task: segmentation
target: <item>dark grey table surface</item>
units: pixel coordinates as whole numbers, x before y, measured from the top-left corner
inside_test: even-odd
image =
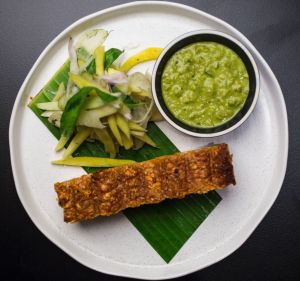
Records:
[[[197,1],[185,0],[184,3],[195,7],[212,14],[228,22],[245,34],[262,54],[276,75],[282,88],[287,106],[289,121],[290,143],[287,174],[281,191],[274,205],[263,221],[247,241],[234,253],[222,261],[210,267],[182,278],[182,280],[292,280],[300,280],[300,116],[300,1],[285,1],[281,0],[271,1],[260,0],[250,1],[225,1],[207,0]],[[0,243],[1,247],[0,280],[103,280],[121,280],[121,278],[105,275],[91,270],[76,262],[46,238],[33,224],[21,205],[16,193],[11,170],[8,141],[8,129],[10,116],[14,101],[21,84],[38,56],[52,39],[74,21],[88,14],[127,1],[78,1],[59,0],[53,1],[36,1],[1,0],[0,5],[0,112],[1,116],[0,121],[1,134],[0,141],[0,195],[1,217]]]

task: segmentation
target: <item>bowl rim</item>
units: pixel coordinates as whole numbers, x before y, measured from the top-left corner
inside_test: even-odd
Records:
[[[226,33],[219,31],[211,29],[199,29],[201,30],[196,30],[185,33],[177,37],[168,43],[159,56],[155,63],[152,74],[152,91],[154,100],[157,107],[159,111],[168,123],[175,128],[180,131],[186,134],[196,137],[204,137],[204,138],[220,136],[228,133],[234,130],[244,123],[248,118],[253,111],[257,102],[259,94],[260,84],[260,80],[258,68],[254,59],[249,50],[238,40],[232,36]],[[197,132],[198,129],[201,130],[201,128],[194,127],[186,125],[178,120],[175,116],[171,116],[178,122],[176,122],[170,118],[166,112],[168,109],[164,106],[162,106],[157,91],[157,75],[159,67],[163,59],[170,49],[179,43],[187,38],[192,37],[196,35],[206,35],[215,35],[226,39],[233,42],[247,57],[253,69],[254,74],[253,76],[255,84],[255,88],[253,98],[250,105],[248,109],[239,120],[232,125],[226,127],[226,124],[233,120],[236,115],[232,118],[223,124],[219,126],[213,127],[211,129],[224,126],[225,128],[215,132]],[[182,127],[184,126],[190,128],[190,129]],[[228,47],[225,43],[224,45]],[[181,123],[182,125],[177,124]],[[186,46],[190,44],[186,44]],[[184,47],[178,48],[180,49]]]

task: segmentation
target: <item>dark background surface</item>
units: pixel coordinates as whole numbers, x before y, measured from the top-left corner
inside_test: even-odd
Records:
[[[300,18],[300,1],[265,1],[261,0],[249,1],[216,1],[212,0],[194,1],[184,0],[185,3],[212,14],[228,22],[245,34],[261,53],[275,73],[282,88],[287,105],[289,121],[290,139],[289,157],[287,173],[281,192],[273,207],[256,230],[240,249],[224,260],[210,267],[182,278],[180,280],[243,280],[300,280],[300,128]],[[1,0],[0,5],[0,115],[0,127],[1,131],[0,146],[0,198],[1,214],[0,247],[2,259],[0,265],[0,280],[88,280],[119,280],[124,279],[98,273],[83,266],[68,256],[45,237],[33,224],[21,205],[16,193],[11,171],[8,142],[8,132],[9,120],[14,101],[18,91],[28,72],[39,55],[51,40],[64,29],[76,20],[88,14],[127,1],[41,1],[37,0],[33,1]]]

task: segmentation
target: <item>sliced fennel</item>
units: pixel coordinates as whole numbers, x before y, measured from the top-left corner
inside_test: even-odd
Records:
[[[139,107],[134,109],[133,114],[135,113],[139,113],[139,118],[138,115],[134,118],[131,120],[141,125],[146,121],[147,123],[151,116],[152,107],[153,109],[153,103],[154,105],[153,99],[151,99],[150,104],[149,103],[148,107]]]
[[[57,91],[55,96],[54,97],[52,101],[54,102],[55,101],[59,101],[59,100],[65,93],[65,86],[63,82],[61,83],[60,83]]]
[[[80,48],[84,48],[89,54],[93,54],[95,50],[98,46],[102,45],[106,39],[108,35],[108,33],[106,30],[102,29],[93,29],[85,32],[80,36],[76,44],[75,45],[76,49]]]
[[[91,96],[87,97],[84,105],[82,109],[83,110],[95,109],[100,107],[104,105],[104,103],[99,96]]]
[[[147,79],[145,75],[139,72],[135,72],[130,76],[128,84],[128,88],[131,94],[136,96],[152,98],[151,89],[151,84],[149,80]]]
[[[77,74],[80,72],[78,65],[77,56],[76,50],[74,46],[72,37],[69,38],[68,46],[68,50],[70,61],[70,71]]]
[[[109,116],[117,112],[116,108],[110,105],[106,105],[99,108],[90,110],[82,110],[77,120],[77,125],[90,127],[91,128],[96,128],[100,129],[105,127],[101,121],[100,119],[104,117]]]
[[[61,110],[59,106],[58,105],[58,101],[52,101],[50,102],[46,102],[37,104],[37,107],[40,109],[45,110],[49,111],[48,110],[52,111]]]
[[[45,111],[40,115],[43,117],[47,117],[47,118],[51,116],[53,113],[58,112],[60,111],[56,111],[50,110],[49,111]]]
[[[60,122],[62,115],[62,111],[55,111],[49,116],[48,121],[53,124],[57,127],[60,128]]]
[[[80,47],[76,49],[77,59],[83,61],[83,63],[81,64],[83,64],[91,58],[91,54],[83,47]]]

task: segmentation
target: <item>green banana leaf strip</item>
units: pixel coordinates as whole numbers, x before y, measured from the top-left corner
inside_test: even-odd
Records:
[[[183,199],[167,200],[159,204],[151,205],[145,205],[138,208],[125,210],[123,213],[161,257],[167,263],[171,261],[185,243],[219,203],[222,199],[217,192],[213,191],[203,195],[192,195],[188,196]],[[158,127],[155,123],[150,122],[148,126],[148,134],[156,143],[159,148],[154,148],[146,145],[138,151],[130,150],[120,149],[118,158],[123,159],[133,159],[139,162],[163,155],[170,155],[179,151],[175,146]],[[37,103],[50,101],[52,97],[44,93],[55,92],[61,82],[66,83],[68,79],[69,65],[67,61],[58,71],[39,94],[32,100],[29,106],[36,115],[47,127],[58,140],[60,136],[60,130],[48,122],[47,118],[39,116],[43,111],[37,108]],[[82,156],[109,157],[101,143],[97,141],[91,142],[85,141],[72,156]],[[87,168],[84,170],[89,173],[99,170],[99,168]]]
[[[70,62],[68,59],[58,70],[54,75],[44,87],[30,102],[28,106],[56,138],[59,139],[61,135],[60,129],[53,125],[52,123],[48,122],[48,118],[44,117],[40,117],[44,110],[39,109],[37,106],[38,103],[47,102],[51,101],[55,95],[60,83],[62,82],[66,85],[64,86],[66,87],[69,75],[70,67]]]

